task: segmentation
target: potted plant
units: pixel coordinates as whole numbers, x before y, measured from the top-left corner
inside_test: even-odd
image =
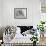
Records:
[[[36,46],[36,44],[38,40],[37,36],[33,36],[31,40],[32,42],[33,40],[33,46]]]
[[[37,25],[37,29],[41,31],[39,32],[43,35],[41,36],[44,37],[44,29],[45,25],[44,27],[45,22],[44,21],[40,21],[40,23],[41,24]]]

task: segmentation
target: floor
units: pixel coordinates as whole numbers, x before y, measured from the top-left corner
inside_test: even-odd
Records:
[[[46,37],[41,37],[40,40],[40,45],[46,45]]]

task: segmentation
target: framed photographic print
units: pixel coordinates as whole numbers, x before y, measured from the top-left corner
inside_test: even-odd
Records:
[[[14,18],[17,19],[27,19],[27,8],[14,8]]]

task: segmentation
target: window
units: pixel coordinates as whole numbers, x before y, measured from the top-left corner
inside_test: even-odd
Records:
[[[41,20],[46,21],[46,0],[41,0]]]
[[[42,13],[46,13],[46,0],[42,0],[41,3],[41,11]]]

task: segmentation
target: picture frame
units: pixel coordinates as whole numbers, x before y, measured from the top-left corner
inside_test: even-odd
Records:
[[[27,8],[14,8],[14,19],[27,19]]]

